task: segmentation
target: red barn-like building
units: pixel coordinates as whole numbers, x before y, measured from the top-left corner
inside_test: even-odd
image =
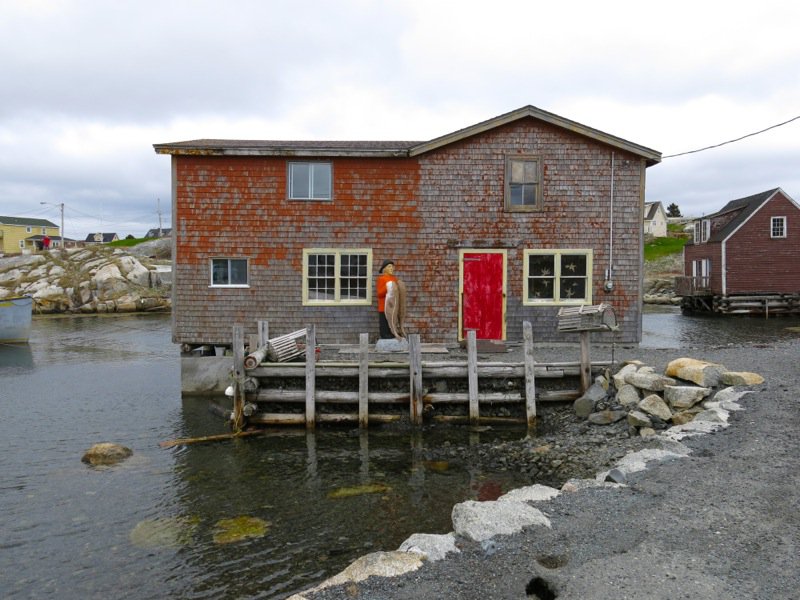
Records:
[[[456,342],[472,327],[478,330],[478,339],[521,339],[524,319],[533,322],[535,340],[576,340],[557,331],[557,311],[563,306],[609,302],[621,326],[615,340],[638,343],[641,336],[643,217],[646,167],[659,163],[661,153],[530,106],[525,107],[429,141],[264,141],[198,140],[154,145],[156,153],[171,155],[173,195],[173,341],[190,345],[230,343],[232,324],[239,323],[255,334],[257,318],[270,321],[270,334],[283,334],[314,323],[321,343],[356,343],[361,331],[377,335],[375,279],[383,259],[395,259],[397,273],[409,289],[406,330],[432,342]]]
[[[732,201],[715,213],[704,217],[695,224],[693,243],[687,244],[684,249],[685,277],[678,279],[677,293],[682,296],[684,309],[720,312],[800,312],[800,206],[781,189],[777,188]]]

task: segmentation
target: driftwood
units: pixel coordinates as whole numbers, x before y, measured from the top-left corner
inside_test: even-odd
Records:
[[[225,441],[242,437],[248,437],[262,435],[268,432],[265,430],[250,430],[246,431],[232,432],[228,433],[190,438],[181,438],[158,443],[161,448],[169,448],[177,446],[220,441]]]

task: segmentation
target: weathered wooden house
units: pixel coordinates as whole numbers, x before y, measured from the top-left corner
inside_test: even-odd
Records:
[[[314,323],[320,343],[356,343],[360,331],[378,335],[374,282],[383,259],[392,258],[409,292],[406,330],[432,342],[455,342],[476,328],[480,339],[521,339],[523,319],[533,322],[536,340],[576,340],[557,331],[557,312],[561,307],[606,302],[612,305],[621,326],[616,339],[627,342],[640,341],[645,169],[659,162],[661,153],[531,106],[527,106],[429,141],[272,141],[198,140],[154,145],[156,153],[171,155],[173,195],[173,341],[191,345],[230,343],[232,324],[241,323],[253,334],[257,318],[270,321],[270,333],[282,334]]]
[[[693,241],[684,247],[684,277],[678,278],[677,293],[682,296],[684,309],[719,312],[800,312],[800,206],[779,188],[731,201],[717,212],[696,221]]]

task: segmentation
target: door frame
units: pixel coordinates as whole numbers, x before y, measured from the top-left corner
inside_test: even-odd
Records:
[[[458,261],[459,267],[458,292],[458,340],[461,341],[465,339],[463,328],[463,305],[464,283],[464,260],[465,254],[501,254],[503,259],[502,266],[502,329],[501,340],[506,340],[506,311],[507,295],[508,273],[508,258],[506,249],[464,248],[460,248]]]

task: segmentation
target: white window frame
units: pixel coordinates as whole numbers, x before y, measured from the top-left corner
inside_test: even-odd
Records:
[[[523,306],[551,306],[591,304],[593,291],[593,249],[526,249],[523,253]],[[586,271],[585,276],[586,294],[584,298],[560,298],[561,264],[561,255],[580,254],[586,257]],[[553,283],[554,287],[553,298],[541,299],[529,298],[529,258],[533,255],[552,255],[554,259]]]
[[[287,196],[289,200],[331,201],[333,198],[333,163],[325,161],[291,161],[287,163]],[[309,173],[308,188],[309,192],[307,196],[296,195],[294,183],[294,167],[299,165],[309,166]],[[327,191],[327,195],[314,196],[314,166],[327,166],[328,170],[329,186]]]
[[[372,304],[372,248],[308,248],[303,250],[302,287],[302,302],[304,306],[366,306]],[[308,273],[310,255],[335,255],[334,264],[334,299],[320,299],[310,298]],[[366,262],[365,287],[367,297],[359,299],[341,298],[341,292],[342,275],[341,270],[341,261],[343,255],[364,255]]]
[[[541,211],[543,207],[542,172],[542,162],[540,157],[535,155],[515,155],[506,157],[505,167],[504,190],[504,196],[505,210],[509,212],[528,212]],[[522,185],[530,185],[534,186],[534,204],[512,205],[511,201],[512,189],[512,171],[514,162],[527,163],[534,163],[535,181],[525,181],[518,184]]]
[[[774,239],[779,239],[787,237],[787,216],[772,216],[770,222],[770,237]],[[780,224],[780,234],[776,235],[776,224]]]
[[[32,227],[30,226],[26,226],[26,233],[32,233]]]
[[[25,247],[25,241],[23,240],[19,240],[19,247],[22,249],[26,248]]]
[[[209,288],[236,288],[241,289],[250,287],[249,282],[249,259],[240,257],[218,257],[209,258]],[[227,271],[228,275],[228,279],[230,282],[231,265],[231,261],[241,261],[245,262],[246,283],[237,283],[233,284],[229,283],[215,283],[214,278],[214,261],[228,261],[228,267]]]

